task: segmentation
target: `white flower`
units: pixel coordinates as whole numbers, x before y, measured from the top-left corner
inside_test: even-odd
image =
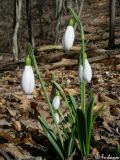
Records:
[[[85,63],[83,75],[84,76],[84,80],[88,83],[90,83],[90,82],[92,78],[92,70],[90,65],[87,59],[85,59]]]
[[[65,51],[71,50],[70,49],[72,46],[74,42],[75,35],[73,26],[67,26],[67,28],[63,37],[62,42],[63,47]]]
[[[54,109],[57,110],[60,106],[60,96],[55,96],[52,103]]]
[[[78,68],[78,77],[80,82],[84,81],[83,80],[83,65],[80,64]]]
[[[84,79],[87,83],[91,83],[90,82],[92,78],[92,70],[90,65],[87,59],[85,59],[85,65],[83,69],[83,65],[80,64],[78,70],[78,77],[80,82],[82,82]]]
[[[26,65],[24,69],[24,71],[22,77],[21,85],[23,90],[26,94],[31,94],[33,92],[35,85],[35,80],[33,70],[31,65]]]
[[[59,115],[56,111],[55,116],[55,118],[58,125],[60,121]]]

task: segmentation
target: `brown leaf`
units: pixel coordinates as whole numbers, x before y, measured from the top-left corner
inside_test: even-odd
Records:
[[[15,144],[9,143],[5,143],[7,144],[0,144],[0,149],[1,149],[6,152],[10,153],[15,159],[21,159],[19,160],[26,159],[27,159],[31,157],[30,154],[21,148],[17,146],[13,145]]]
[[[13,124],[13,126],[17,131],[21,131],[21,123],[18,121],[13,121],[12,126]]]
[[[16,114],[16,110],[11,109],[7,107],[7,109],[9,113],[12,117],[15,117],[17,113]]]
[[[4,119],[0,119],[0,126],[9,126],[10,128],[11,124],[12,123],[8,122],[4,117]]]
[[[98,156],[99,154],[99,150],[98,152],[97,148],[93,148],[92,155],[94,156]]]
[[[116,70],[119,71],[120,71],[120,64],[116,66]]]

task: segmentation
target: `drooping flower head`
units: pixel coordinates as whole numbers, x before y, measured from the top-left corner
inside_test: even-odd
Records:
[[[92,70],[87,58],[85,60],[84,68],[82,64],[79,65],[78,72],[78,77],[80,82],[82,82],[84,79],[87,83],[91,83],[90,82],[92,78]]]
[[[90,83],[90,82],[92,78],[92,70],[90,65],[87,59],[85,59],[84,71],[83,76],[84,76],[84,80],[88,83]]]
[[[29,54],[26,58],[25,62],[25,66],[22,77],[21,84],[22,88],[26,95],[27,94],[31,94],[33,92],[35,85],[35,80],[33,70],[31,64],[31,60],[29,56]]]
[[[73,19],[70,19],[68,23],[68,25],[64,34],[62,41],[62,45],[64,50],[66,51],[70,50],[73,45],[75,37],[74,28],[73,29],[74,21]]]
[[[55,118],[58,125],[60,121],[60,119],[59,114],[56,112],[55,114]]]
[[[58,91],[56,95],[53,99],[52,104],[52,105],[55,110],[58,110],[60,106],[60,96]]]

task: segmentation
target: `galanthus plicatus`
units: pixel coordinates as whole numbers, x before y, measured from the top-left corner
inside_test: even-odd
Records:
[[[87,83],[91,83],[90,82],[92,78],[92,70],[90,65],[87,59],[85,59],[84,69],[83,67],[84,66],[80,64],[78,70],[78,77],[80,82],[82,82],[84,79]]]
[[[81,63],[78,68],[78,77],[80,82],[84,81],[83,80],[83,65]]]
[[[60,119],[59,114],[56,112],[55,114],[55,118],[58,125],[60,121]]]
[[[33,92],[35,85],[35,80],[33,70],[31,64],[31,60],[29,56],[30,55],[28,55],[25,61],[25,66],[22,77],[21,84],[22,88],[26,95],[27,94],[31,94]]]
[[[84,76],[84,80],[88,83],[90,83],[90,82],[92,78],[92,70],[90,65],[87,59],[85,59],[85,63],[83,75]]]
[[[52,104],[54,109],[57,110],[59,109],[60,105],[60,97],[61,96],[57,95],[53,98]]]
[[[74,21],[73,19],[70,19],[67,27],[64,35],[62,41],[62,45],[64,50],[66,51],[70,50],[73,45],[75,37],[74,28],[73,29]]]

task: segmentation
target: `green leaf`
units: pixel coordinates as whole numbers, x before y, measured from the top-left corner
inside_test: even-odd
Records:
[[[90,146],[91,135],[93,124],[93,111],[94,101],[94,97],[92,97],[90,103],[88,107],[87,114],[87,119],[86,124],[87,122],[86,127],[87,127],[86,130],[87,135],[85,136],[87,136],[86,139],[87,137],[86,142],[86,150],[87,154],[89,154]]]
[[[67,151],[67,158],[69,158],[73,151],[73,148],[75,136],[75,132],[76,126],[74,125],[71,132],[69,139]]]
[[[41,124],[45,126],[44,127],[48,130],[49,130],[49,133],[50,131],[52,135],[55,140],[57,140],[57,138],[55,134],[54,134],[52,130],[48,124],[48,123],[44,118],[39,116],[38,118]]]
[[[41,117],[39,117],[39,120],[42,127],[46,135],[50,142],[53,146],[54,148],[62,159],[63,160],[64,160],[64,156],[61,149],[61,144],[60,146],[56,143],[58,143],[57,140],[56,136],[52,131],[51,129],[48,125],[46,121]]]
[[[78,107],[77,103],[73,95],[69,94],[70,105],[73,113],[74,115],[75,117],[76,115],[76,111]]]
[[[118,145],[115,153],[117,157],[120,157],[120,145]]]
[[[56,87],[57,89],[60,93],[63,98],[63,99],[67,101],[67,98],[61,86],[55,81],[53,83]]]
[[[85,149],[86,141],[86,129],[85,116],[82,110],[81,109],[77,109],[77,119],[76,117],[77,127],[76,129],[77,131],[79,144],[82,156],[86,155]]]

